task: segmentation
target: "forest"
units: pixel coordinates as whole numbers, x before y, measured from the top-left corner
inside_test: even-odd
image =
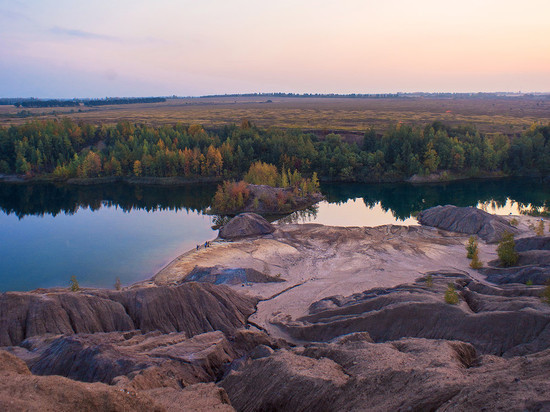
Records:
[[[241,125],[228,125],[216,130],[205,130],[202,126],[181,124],[157,126],[120,122],[113,126],[78,123],[66,119],[34,121],[21,125],[0,128],[0,174],[15,174],[29,177],[46,176],[60,179],[111,176],[140,176],[163,177],[180,176],[194,178],[240,179],[256,160],[274,165],[280,170],[296,170],[305,176],[311,176],[315,171],[323,181],[376,182],[404,180],[412,176],[439,173],[443,176],[482,176],[494,174],[511,175],[546,175],[550,173],[550,126],[533,125],[520,135],[510,136],[502,134],[481,133],[472,126],[452,127],[436,121],[423,127],[413,127],[402,124],[393,125],[381,132],[371,129],[365,132],[361,142],[349,142],[338,134],[319,135],[298,130],[266,129],[257,127],[244,119]]]
[[[95,99],[90,99],[82,100],[76,99],[68,100],[52,99],[46,100],[30,98],[31,99],[1,99],[0,104],[12,104],[16,107],[31,108],[68,107],[77,107],[81,106],[81,102],[85,106],[91,107],[111,105],[146,103],[156,103],[165,102],[167,98],[157,97],[143,97],[139,98],[117,98]]]

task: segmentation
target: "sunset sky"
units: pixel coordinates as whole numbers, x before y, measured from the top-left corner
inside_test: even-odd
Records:
[[[550,0],[450,0],[377,0],[303,1],[215,0],[190,1],[182,0],[0,0],[0,97],[78,97],[188,95],[259,92],[364,93],[430,91],[531,91],[550,92]]]

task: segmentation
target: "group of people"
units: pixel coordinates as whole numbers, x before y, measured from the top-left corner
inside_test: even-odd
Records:
[[[203,244],[205,245],[196,245],[196,250],[198,250],[203,246],[205,248],[207,248],[211,246],[211,242],[209,241],[207,241]]]

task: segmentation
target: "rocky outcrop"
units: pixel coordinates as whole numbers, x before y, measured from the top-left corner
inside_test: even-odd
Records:
[[[268,356],[248,361],[219,383],[226,390],[234,407],[241,411],[269,410],[286,411],[381,410],[455,410],[544,410],[548,405],[547,393],[550,389],[547,370],[550,365],[550,350],[522,358],[504,359],[491,356],[480,356],[472,346],[464,342],[407,338],[385,343],[372,343],[364,334],[354,335],[328,343],[318,343],[290,350],[279,350]]]
[[[215,284],[237,285],[251,283],[259,283],[282,282],[286,281],[279,276],[279,277],[267,275],[252,268],[224,268],[220,266],[206,267],[195,266],[195,268],[182,280],[185,282],[205,282]]]
[[[471,343],[479,352],[508,356],[534,352],[550,347],[550,306],[544,304],[531,288],[523,286],[511,287],[516,296],[512,299],[502,295],[502,289],[481,284],[459,274],[433,274],[433,286],[429,287],[423,278],[411,285],[404,285],[388,289],[373,289],[347,297],[330,297],[315,303],[310,307],[310,314],[298,319],[276,318],[272,321],[298,341],[328,341],[338,336],[361,331],[367,331],[375,342],[383,342],[408,337],[455,340]],[[454,305],[445,302],[444,295],[449,282],[454,283],[461,296],[460,304]]]
[[[124,331],[139,329],[143,332],[158,331],[165,333],[182,332],[189,337],[206,332],[219,330],[230,333],[244,325],[248,316],[254,312],[256,300],[239,294],[225,286],[218,286],[205,283],[186,283],[176,287],[163,287],[143,288],[120,291],[93,290],[74,293],[70,292],[7,292],[0,295],[0,346],[17,345],[29,337],[47,334],[64,334]]]
[[[446,230],[456,232],[479,236],[482,239],[489,243],[494,243],[499,241],[504,232],[517,233],[517,229],[511,225],[507,220],[501,217],[490,214],[482,210],[472,207],[458,207],[451,205],[433,207],[422,211],[417,217],[418,221],[423,225],[435,227]]]
[[[230,240],[248,237],[264,235],[272,233],[276,230],[266,219],[259,215],[254,213],[242,213],[232,219],[219,230],[219,237],[221,238]]]

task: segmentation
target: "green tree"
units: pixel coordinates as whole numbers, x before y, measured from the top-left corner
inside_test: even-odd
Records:
[[[472,259],[470,263],[470,267],[474,269],[479,269],[484,266],[483,265],[478,255],[479,252],[477,248],[476,248],[472,256]]]
[[[432,173],[436,171],[439,165],[440,161],[439,157],[436,151],[433,147],[433,143],[429,142],[423,158],[423,166],[427,169],[428,173]]]
[[[468,242],[466,246],[467,253],[467,257],[468,259],[472,259],[474,255],[478,248],[478,244],[477,240],[475,236],[470,236]]]
[[[513,233],[505,232],[503,235],[497,247],[497,253],[502,265],[506,267],[512,266],[516,264],[519,258],[518,254],[515,250],[515,242]]]

